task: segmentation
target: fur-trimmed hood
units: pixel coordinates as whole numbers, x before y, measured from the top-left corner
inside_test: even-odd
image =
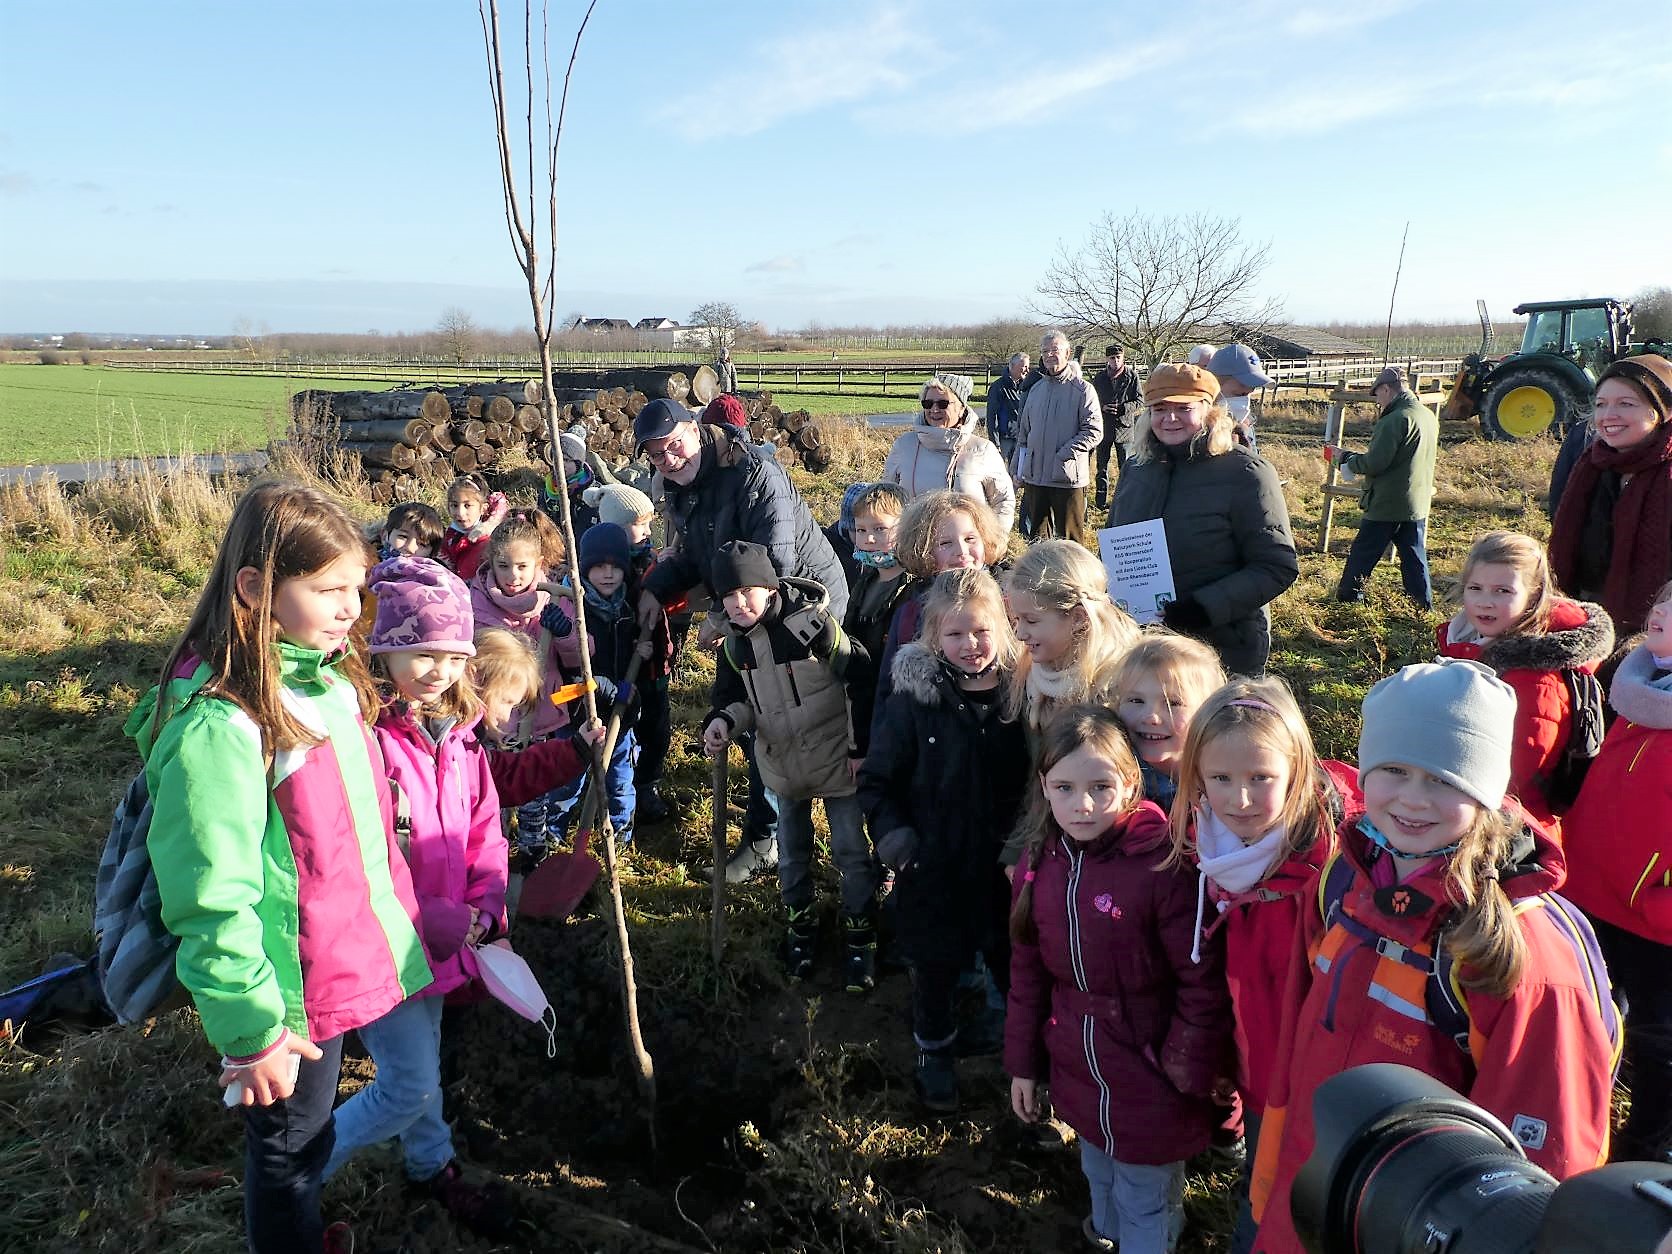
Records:
[[[1483,641],[1470,626],[1463,610],[1439,629],[1439,650],[1447,656],[1476,658],[1500,674],[1512,670],[1594,669],[1608,658],[1614,647],[1615,632],[1612,620],[1604,608],[1596,603],[1558,599],[1552,607],[1550,626],[1544,633],[1507,635]]]
[[[1655,682],[1656,662],[1646,646],[1638,645],[1619,665],[1609,689],[1609,703],[1619,716],[1638,726],[1656,729],[1672,729],[1672,689],[1662,685],[1668,681]]]
[[[891,677],[895,691],[902,691],[921,704],[931,706],[942,704],[942,694],[951,686],[951,680],[945,673],[938,655],[921,643],[911,641],[896,652],[891,667]]]

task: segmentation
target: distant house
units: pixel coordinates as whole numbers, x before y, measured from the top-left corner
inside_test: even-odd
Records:
[[[597,335],[604,335],[622,332],[631,332],[634,325],[625,319],[613,318],[581,318],[577,319],[571,330],[580,331],[587,331]]]
[[[634,329],[641,332],[653,331],[676,330],[681,329],[681,324],[676,320],[665,317],[646,317],[634,324]]]

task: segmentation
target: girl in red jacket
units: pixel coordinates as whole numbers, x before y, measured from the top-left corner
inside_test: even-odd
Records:
[[[1313,1149],[1313,1095],[1320,1082],[1351,1066],[1389,1061],[1422,1070],[1494,1114],[1515,1134],[1533,1161],[1560,1179],[1595,1166],[1606,1156],[1614,1058],[1582,915],[1553,894],[1565,875],[1561,849],[1507,797],[1515,693],[1481,664],[1462,661],[1407,666],[1374,686],[1365,699],[1358,763],[1366,813],[1337,832],[1347,875],[1326,866],[1319,893],[1320,909],[1303,912],[1301,963],[1288,982],[1280,1067],[1265,1115],[1253,1184],[1258,1252],[1291,1254],[1302,1249],[1290,1213],[1291,1182]],[[1441,1028],[1441,999],[1460,1001],[1467,1029]]]
[[[1628,655],[1615,673],[1608,698],[1617,715],[1574,805],[1564,820],[1571,870],[1565,892],[1591,917],[1625,1012],[1625,1052],[1631,1092],[1630,1113],[1614,1145],[1614,1158],[1665,1161],[1672,1156],[1672,982],[1666,975],[1672,964],[1672,585],[1661,588],[1649,612],[1643,643]]]
[[[1345,815],[1362,807],[1351,768],[1340,762],[1319,763],[1304,719],[1287,685],[1277,678],[1234,680],[1214,693],[1192,718],[1179,766],[1179,790],[1170,815],[1173,853],[1167,865],[1195,865],[1199,875],[1196,911],[1197,945],[1224,927],[1227,977],[1235,1016],[1237,1094],[1241,1097],[1248,1156],[1255,1153],[1281,1029],[1280,1014],[1294,936],[1303,911],[1315,901],[1316,878],[1334,849],[1334,830]],[[1252,1248],[1254,1228],[1245,1171],[1232,1249],[1242,1253]]]
[[[467,582],[475,575],[485,556],[491,534],[507,512],[508,503],[503,494],[491,491],[482,475],[471,473],[456,478],[449,486],[447,496],[448,511],[452,521],[441,538],[438,559]]]
[[[1182,865],[1167,866],[1168,826],[1162,811],[1142,798],[1138,765],[1119,721],[1101,706],[1069,706],[1045,728],[1038,763],[1040,785],[1027,820],[1028,839],[1014,884],[1011,971],[1005,1049],[1013,1111],[1029,1124],[1041,1119],[1047,1077],[1055,1112],[1078,1132],[1093,1207],[1082,1228],[1092,1246],[1132,1254],[1165,1254],[1181,1231],[1184,1161],[1208,1146],[1221,1111],[1210,1096],[1230,1046],[1231,1020],[1219,937],[1198,946],[1194,922],[1194,879]]]
[[[1525,535],[1497,530],[1478,539],[1467,554],[1459,584],[1460,611],[1436,631],[1440,655],[1479,661],[1495,670],[1517,697],[1509,790],[1530,812],[1547,821],[1563,806],[1545,787],[1569,740],[1573,715],[1571,694],[1563,670],[1592,672],[1613,652],[1614,624],[1600,605],[1560,597],[1549,571],[1544,545]]]

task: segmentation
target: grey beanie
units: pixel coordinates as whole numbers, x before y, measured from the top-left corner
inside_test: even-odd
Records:
[[[957,397],[961,404],[967,407],[973,388],[973,380],[971,376],[955,373],[937,372],[933,380]]]
[[[584,436],[572,430],[561,433],[559,437],[559,442],[563,458],[579,462],[585,462],[587,454],[587,445]]]
[[[1364,701],[1358,757],[1359,782],[1375,767],[1396,763],[1415,767],[1455,787],[1489,809],[1500,809],[1510,780],[1512,739],[1517,703],[1514,691],[1483,664],[1457,659],[1443,659],[1435,663],[1409,665],[1373,685]]]

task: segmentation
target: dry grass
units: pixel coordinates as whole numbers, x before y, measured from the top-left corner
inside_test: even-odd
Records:
[[[26,978],[56,951],[87,952],[92,873],[112,805],[137,764],[119,726],[186,619],[240,487],[189,473],[102,482],[74,495],[50,484],[0,491],[0,832],[0,985]],[[235,1250],[240,1226],[236,1124],[221,1116],[210,1080],[214,1062],[190,1011],[158,1019],[148,1032],[115,1031],[0,1046],[0,1250]],[[813,1007],[791,1041],[800,1093],[787,1117],[773,1130],[744,1129],[735,1152],[753,1161],[784,1250],[971,1250],[970,1222],[1080,1204],[1073,1161],[1037,1167],[1003,1140],[1002,1076],[977,1079],[969,1102],[981,1115],[940,1125],[918,1119],[901,1089],[897,1026],[855,1028],[852,1014]],[[645,995],[657,1004],[695,997],[709,1006],[703,1028],[722,1041],[743,1041],[759,1030],[763,1004],[796,1004],[775,969],[776,893],[763,881],[732,894],[730,963],[717,979],[706,958],[708,782],[689,730],[703,710],[712,661],[700,656],[676,680],[669,788],[685,816],[679,831],[633,850],[625,885]],[[1383,565],[1363,606],[1337,605],[1331,597],[1356,511],[1340,507],[1331,554],[1316,551],[1323,465],[1316,452],[1322,417],[1301,406],[1266,421],[1262,448],[1286,479],[1301,557],[1301,581],[1274,606],[1274,667],[1297,687],[1324,752],[1351,757],[1364,688],[1394,665],[1430,655],[1436,616],[1417,612],[1399,597],[1396,572]],[[1443,448],[1430,545],[1436,576],[1452,573],[1473,536],[1495,525],[1545,533],[1537,504],[1554,446],[1461,442]],[[791,474],[821,519],[833,518],[846,484],[877,473],[890,439],[849,421],[824,424],[835,463],[826,475]],[[379,1233],[401,1232],[404,1204],[352,1170],[327,1203],[373,1214]],[[1191,1248],[1215,1249],[1225,1225],[1224,1181],[1193,1182]],[[324,476],[368,519],[378,514],[350,467],[327,466]],[[568,1167],[532,1164],[523,1179],[538,1188]],[[536,478],[509,468],[513,494],[531,500]],[[440,506],[446,483],[438,476],[423,495]],[[1360,448],[1368,425],[1360,418],[1347,434]]]

